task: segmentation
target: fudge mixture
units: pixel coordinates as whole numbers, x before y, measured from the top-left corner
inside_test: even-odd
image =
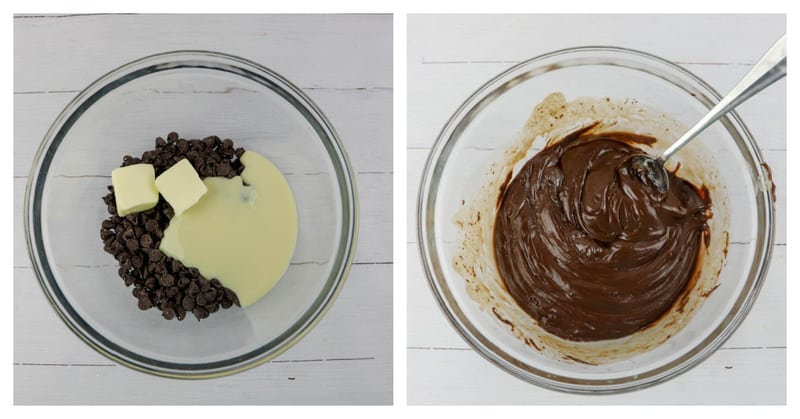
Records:
[[[571,134],[541,151],[528,161],[501,194],[494,229],[494,251],[498,269],[512,298],[547,331],[568,340],[587,341],[619,338],[633,333],[653,322],[667,311],[694,280],[703,242],[708,240],[707,220],[711,217],[708,193],[669,172],[669,189],[665,197],[641,181],[628,167],[631,156],[645,154],[636,146],[655,143],[655,138],[622,132],[593,134],[589,126]]]
[[[713,160],[701,142],[692,143],[666,163],[670,187],[666,195],[645,184],[629,169],[628,160],[639,154],[657,155],[687,129],[670,116],[630,99],[579,97],[569,101],[556,91],[535,106],[517,138],[498,150],[481,144],[487,162],[485,171],[476,175],[453,201],[456,246],[451,258],[454,269],[464,281],[464,293],[477,304],[463,306],[463,310],[479,310],[494,318],[494,324],[508,332],[527,347],[560,362],[596,365],[611,363],[654,349],[679,332],[719,285],[719,276],[727,255],[729,215],[728,198]]]

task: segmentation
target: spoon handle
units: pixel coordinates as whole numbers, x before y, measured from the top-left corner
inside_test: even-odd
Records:
[[[731,110],[768,86],[782,78],[786,75],[786,36],[784,33],[736,86],[733,90],[729,93],[698,122],[666,150],[661,154],[661,160],[665,161],[680,149],[700,132]]]

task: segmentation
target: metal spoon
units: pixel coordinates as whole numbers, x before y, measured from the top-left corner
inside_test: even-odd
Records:
[[[654,158],[646,155],[638,155],[631,158],[629,162],[629,166],[635,175],[645,184],[655,189],[659,196],[665,196],[669,186],[669,180],[664,163],[698,134],[728,112],[754,95],[786,75],[786,36],[784,33],[738,84],[733,90],[729,93],[698,122],[658,157]]]

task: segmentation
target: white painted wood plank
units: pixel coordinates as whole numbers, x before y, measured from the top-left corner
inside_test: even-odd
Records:
[[[197,383],[152,377],[115,364],[93,350],[72,334],[48,305],[30,269],[15,268],[15,402],[20,404],[37,403],[95,403],[106,404],[129,403],[199,403],[203,404],[254,403],[282,403],[383,404],[391,402],[392,372],[392,323],[391,264],[355,265],[340,296],[320,323],[302,340],[288,351],[269,363],[247,372],[230,377]],[[65,379],[78,384],[68,392],[61,391]],[[159,391],[148,395],[134,389],[155,386]],[[289,376],[298,378],[288,381]]]
[[[306,91],[328,117],[339,135],[349,156],[354,172],[387,173],[392,171],[392,99],[393,93],[391,89],[372,89],[366,90],[312,89]],[[14,94],[15,117],[14,148],[15,157],[14,172],[15,178],[28,176],[34,156],[47,130],[61,111],[77,93],[42,93],[38,94]],[[225,131],[226,126],[220,126],[220,130]]]
[[[417,230],[417,205],[421,179],[424,168],[430,152],[429,148],[415,149],[410,148],[406,150],[407,154],[407,194],[406,198],[407,216],[408,220],[407,225],[407,242],[412,242],[416,243],[418,241]]]
[[[337,132],[348,154],[354,171],[358,173],[391,173],[393,169],[393,89],[344,90],[332,89],[311,89],[305,91],[326,115]]]
[[[408,92],[408,146],[414,148],[431,146],[450,117],[461,104],[478,88],[495,76],[513,65],[513,63],[478,63],[422,64],[420,56],[410,56],[408,66],[409,75]],[[736,112],[740,115],[761,149],[786,150],[786,81],[782,80],[737,108]],[[749,65],[727,65],[687,64],[683,66],[706,81],[722,95],[726,94],[748,71]],[[531,103],[532,110],[537,103]]]
[[[356,253],[354,260],[358,263],[366,263],[375,262],[384,263],[393,261],[393,229],[392,225],[393,221],[392,202],[393,195],[392,188],[392,175],[380,174],[376,175],[368,174],[357,175],[359,199],[359,234]]]
[[[391,355],[392,296],[391,288],[386,286],[391,280],[392,264],[359,264],[353,266],[342,293],[321,322],[300,342],[277,359],[303,359],[384,356]],[[15,348],[14,363],[113,363],[86,345],[69,330],[50,306],[31,268],[15,268]],[[128,292],[121,282],[119,292]],[[131,305],[136,303],[131,296]],[[195,321],[191,318],[184,321]]]
[[[474,15],[409,15],[407,27],[409,38],[408,51],[413,51],[427,62],[456,61],[461,62],[518,61],[553,50],[584,45],[610,45],[645,50],[673,61],[712,63],[753,63],[786,29],[786,15],[638,15],[594,14],[528,15],[478,14]],[[758,54],[753,56],[753,46]]]
[[[781,151],[763,150],[762,156],[772,172],[773,183],[775,184],[776,198],[774,202],[775,212],[775,243],[780,244],[786,244],[788,239],[787,227],[787,151]]]
[[[184,49],[206,49],[237,55],[259,63],[283,75],[300,87],[333,87],[337,88],[392,87],[392,15],[214,15],[198,14],[194,15],[95,15],[66,17],[14,18],[14,92],[65,90],[80,90],[108,71],[133,60],[155,53]]]
[[[120,366],[64,366],[14,365],[15,394],[14,403],[20,405],[254,405],[334,405],[391,404],[391,357],[382,359],[269,363],[234,376],[202,381],[187,381],[154,377],[139,373]],[[20,389],[37,389],[32,392]]]
[[[450,348],[465,349],[471,346],[462,338],[451,324],[437,302],[424,271],[416,244],[407,245],[408,265],[407,271],[408,279],[408,293],[407,304],[408,308],[407,325],[407,347],[412,348]],[[413,364],[410,357],[408,361],[409,378],[414,373],[420,373],[419,365]]]
[[[694,369],[657,386],[629,393],[601,396],[575,395],[548,390],[523,382],[493,366],[471,350],[409,350],[409,366],[414,365],[414,370],[408,374],[408,404],[466,404],[473,405],[494,404],[539,405],[703,405],[732,404],[736,405],[763,404],[786,404],[786,350],[782,348],[766,350],[741,349],[737,350],[720,350]]]
[[[60,93],[56,94],[14,94],[14,177],[28,177],[35,153],[49,127],[69,101],[74,97],[77,93]]]

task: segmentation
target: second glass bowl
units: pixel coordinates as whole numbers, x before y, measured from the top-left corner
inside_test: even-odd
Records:
[[[757,146],[741,119],[735,112],[709,128],[696,140],[703,143],[718,170],[729,205],[728,256],[719,275],[719,285],[681,331],[652,350],[598,366],[549,359],[516,339],[492,314],[482,309],[467,293],[464,279],[452,268],[459,232],[452,219],[461,205],[477,187],[475,181],[486,168],[493,154],[506,148],[515,140],[534,107],[552,92],[563,92],[568,101],[581,97],[625,99],[632,98],[644,105],[663,112],[688,127],[701,118],[721,97],[708,84],[684,69],[666,60],[642,52],[612,47],[584,47],[557,51],[525,61],[500,74],[482,86],[464,102],[447,123],[434,144],[422,176],[418,205],[418,231],[421,254],[430,285],[441,308],[455,328],[478,353],[504,370],[524,380],[552,389],[582,393],[602,393],[627,391],[655,384],[687,370],[712,354],[732,334],[752,306],[767,272],[773,243],[773,202],[770,195],[771,182]]]

